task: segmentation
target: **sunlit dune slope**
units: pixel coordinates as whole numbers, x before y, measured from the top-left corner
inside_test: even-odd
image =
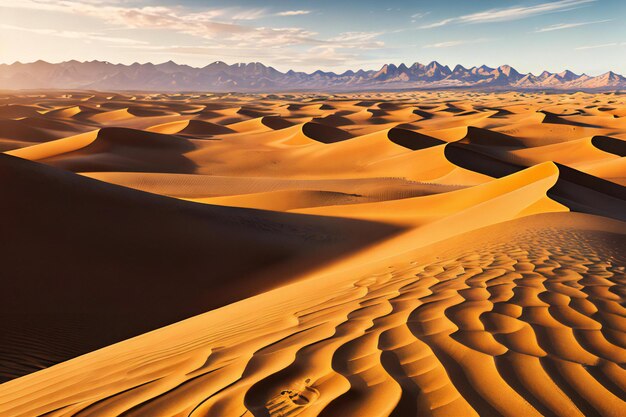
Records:
[[[512,218],[518,215],[527,215],[547,211],[567,211],[568,208],[548,198],[546,193],[557,183],[559,172],[555,164],[545,163],[482,185],[442,194],[366,204],[345,206],[321,207],[298,211],[300,212],[358,218],[376,221],[414,225],[418,225],[461,213],[465,210],[472,210],[479,205],[485,215],[490,216],[495,220],[505,212],[509,212]]]

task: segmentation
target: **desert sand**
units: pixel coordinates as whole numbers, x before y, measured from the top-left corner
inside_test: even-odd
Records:
[[[626,416],[626,95],[503,93],[448,91],[340,94],[137,94],[33,91],[0,93],[0,210],[3,236],[0,311],[0,416],[614,416]]]

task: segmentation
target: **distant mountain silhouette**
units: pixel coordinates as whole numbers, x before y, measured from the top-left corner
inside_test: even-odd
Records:
[[[265,92],[295,90],[356,91],[360,90],[462,88],[530,90],[597,90],[604,91],[626,89],[626,78],[613,72],[608,72],[599,76],[578,75],[568,70],[558,73],[543,72],[538,76],[520,73],[508,65],[492,68],[485,66],[466,68],[460,65],[455,66],[453,70],[435,61],[428,64],[415,63],[410,66],[386,64],[378,71],[369,70],[347,71],[341,74],[319,70],[312,73],[298,72],[291,70],[284,73],[261,63],[240,63],[231,65],[218,61],[201,68],[177,64],[171,61],[155,65],[151,63],[126,65],[99,61],[79,62],[74,60],[53,64],[41,60],[31,63],[0,64],[0,89],[77,89],[167,91]]]

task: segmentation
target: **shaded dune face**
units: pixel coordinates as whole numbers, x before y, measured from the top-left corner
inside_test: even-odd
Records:
[[[293,126],[294,123],[278,116],[265,116],[260,120],[264,125],[272,129],[276,130],[280,130],[288,127]]]
[[[626,214],[624,210],[624,201],[626,201],[626,189],[622,186],[593,176],[558,163],[559,173],[559,179],[554,186],[547,194],[555,200],[564,204],[573,210],[600,215],[626,221]],[[518,172],[526,168],[492,156],[480,149],[474,148],[469,145],[451,144],[446,147],[446,155],[449,160],[465,168],[498,178]]]
[[[6,379],[54,363],[258,293],[286,282],[292,274],[289,269],[311,267],[322,258],[331,257],[358,245],[394,232],[394,227],[253,210],[238,209],[198,204],[141,192],[93,180],[7,155],[0,155],[0,213],[9,220],[3,229],[6,241],[11,243],[2,253],[4,273],[17,279],[4,281],[0,309],[3,319],[0,325],[7,363],[1,376]],[[228,284],[234,278],[240,282],[235,288]],[[21,359],[13,357],[19,351]]]
[[[307,122],[302,127],[302,131],[305,136],[320,142],[328,144],[342,141],[352,137],[349,133],[340,129],[328,125],[324,125],[312,122]]]
[[[186,120],[179,122],[171,122],[149,128],[150,131],[159,133],[170,134],[207,135],[205,136],[221,134],[233,133],[232,130],[224,126],[200,120]]]
[[[7,95],[0,106],[0,222],[4,244],[0,254],[0,415],[165,416],[626,416],[625,270],[626,222],[626,96],[619,94],[537,94],[433,91],[328,95],[316,93],[242,95],[75,92]]]
[[[99,129],[94,140],[86,146],[67,153],[56,155],[45,161],[67,170],[78,171],[96,170],[101,171],[117,171],[121,169],[128,171],[192,172],[195,168],[195,164],[183,155],[196,148],[192,142],[179,136],[161,134],[132,129],[113,127],[107,127]]]
[[[622,157],[626,156],[626,144],[623,140],[619,140],[611,137],[605,136],[594,136],[591,141],[594,146],[599,149],[605,152],[611,153]]]
[[[524,145],[522,141],[508,135],[484,129],[468,126],[467,131],[467,135],[459,142],[490,147],[523,147]]]
[[[421,134],[418,132],[397,128],[393,128],[388,133],[389,140],[394,143],[412,150],[417,150],[440,145],[445,143],[444,141]]]

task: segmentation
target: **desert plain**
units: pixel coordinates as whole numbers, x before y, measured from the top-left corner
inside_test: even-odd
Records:
[[[0,216],[2,229],[0,315],[0,416],[21,416],[607,416],[626,416],[626,158],[626,94],[485,92],[449,91],[335,94],[170,94],[38,91],[0,92]]]

